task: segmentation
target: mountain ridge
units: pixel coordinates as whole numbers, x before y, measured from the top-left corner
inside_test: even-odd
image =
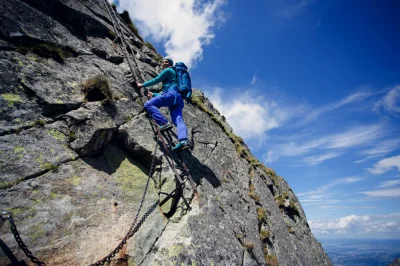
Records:
[[[0,139],[1,194],[0,209],[11,211],[22,238],[34,255],[49,265],[85,265],[96,262],[109,254],[118,244],[130,227],[141,198],[154,156],[155,170],[141,213],[145,212],[177,187],[173,172],[165,159],[162,148],[156,149],[156,142],[152,127],[142,107],[140,92],[132,84],[132,77],[143,75],[146,80],[155,77],[160,70],[157,53],[151,49],[120,20],[124,37],[130,41],[128,52],[134,56],[138,67],[132,71],[119,45],[114,42],[116,35],[104,2],[92,0],[79,1],[41,0],[1,0],[0,52],[1,56]],[[111,265],[175,265],[179,264],[216,265],[332,265],[324,250],[312,234],[299,201],[284,179],[256,159],[241,138],[233,134],[232,129],[199,89],[194,90],[193,103],[185,105],[184,116],[192,143],[191,151],[182,154],[198,187],[199,197],[195,198],[191,186],[186,186],[172,199],[151,214],[139,230],[111,261]],[[20,260],[28,260],[19,248],[7,225],[1,227],[2,239]],[[6,256],[0,256],[0,262],[8,263]],[[173,130],[171,140],[177,141]],[[169,117],[167,110],[163,110],[164,116]]]

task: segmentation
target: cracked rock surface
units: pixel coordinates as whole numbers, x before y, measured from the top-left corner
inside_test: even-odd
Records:
[[[182,173],[178,154],[172,154],[173,160],[167,161],[164,148],[154,135],[152,124],[143,110],[140,93],[130,82],[140,71],[147,81],[161,71],[155,59],[158,55],[150,49],[121,21],[123,34],[130,43],[131,58],[135,60],[133,74],[119,44],[114,42],[115,31],[103,0],[51,0],[0,0],[0,210],[11,212],[22,239],[33,254],[48,265],[89,265],[105,257],[119,245],[130,229],[141,204],[139,219],[158,201],[162,203],[149,216],[137,231],[111,260],[111,265],[332,265],[324,250],[312,234],[299,201],[285,180],[257,161],[242,140],[233,134],[231,127],[199,90],[194,90],[192,104],[185,104],[184,115],[191,142],[191,149],[180,153],[197,186],[198,195],[194,194],[188,180],[182,188],[175,181],[173,168]],[[6,220],[0,224],[1,239],[18,260],[33,265],[18,246]],[[106,78],[111,98],[107,98],[96,86],[97,99],[88,97],[85,85],[99,76]],[[176,144],[176,128],[165,134],[170,146]],[[11,262],[4,252],[0,252],[0,265],[7,265]],[[153,172],[143,203],[142,197],[150,172]],[[169,119],[168,110],[162,109],[163,114]]]

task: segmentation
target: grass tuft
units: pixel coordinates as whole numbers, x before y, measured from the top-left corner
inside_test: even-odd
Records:
[[[260,223],[265,222],[266,224],[267,219],[265,210],[261,207],[258,207],[256,208],[257,212],[257,216]]]
[[[243,243],[243,247],[248,250],[252,250],[254,247],[255,246],[254,243],[253,243],[250,241],[246,241]]]
[[[267,230],[262,228],[259,233],[260,235],[260,240],[263,242],[269,238],[270,236],[270,232]]]
[[[267,265],[270,266],[279,266],[279,264],[276,256],[275,255],[265,254],[264,253],[264,257]]]
[[[112,93],[108,80],[105,76],[99,74],[87,80],[83,83],[83,91],[85,95],[85,99],[90,102],[95,101],[108,101],[112,99],[113,99]]]
[[[149,42],[145,42],[145,45],[152,50],[157,53],[157,51],[155,47],[150,43]]]
[[[162,62],[163,58],[161,55],[157,54],[156,54],[153,59],[157,62],[160,63]]]
[[[107,37],[111,40],[115,40],[116,36],[116,33],[114,31],[110,30],[107,32]]]
[[[131,30],[137,37],[143,41],[143,39],[141,35],[139,34],[138,30],[131,19],[128,11],[126,10],[123,11],[123,12],[119,14],[122,19]]]

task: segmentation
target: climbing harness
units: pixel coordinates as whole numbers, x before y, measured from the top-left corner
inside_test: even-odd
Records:
[[[177,192],[184,187],[185,183],[189,180],[191,186],[194,194],[194,199],[198,196],[196,185],[192,178],[191,174],[181,156],[180,151],[176,152],[181,169],[178,170],[174,163],[174,160],[169,150],[167,143],[173,143],[169,130],[163,131],[166,135],[162,134],[154,120],[149,118],[152,129],[156,136],[157,140],[150,168],[148,177],[136,215],[126,235],[115,249],[102,259],[89,266],[98,266],[110,263],[112,258],[116,256],[131,237],[137,232],[157,206],[162,206],[172,197],[176,198]],[[164,151],[165,157],[168,164],[173,171],[176,179],[179,184],[172,192],[168,193],[160,192],[160,194],[167,195],[163,201],[157,200],[142,217],[137,223],[148,189],[149,182],[155,171],[155,162],[157,149],[160,142]],[[109,4],[107,0],[103,0],[110,18],[111,23],[117,36],[113,42],[118,43],[127,61],[133,76],[127,81],[130,83],[140,80],[144,81],[144,77],[141,71],[134,55],[134,50],[130,43],[125,40],[124,33],[121,24],[114,11]],[[29,250],[22,240],[15,225],[11,212],[4,211],[0,213],[0,220],[8,220],[10,224],[12,232],[18,244],[28,258],[34,263],[40,266],[46,266],[46,264],[34,256]],[[139,90],[141,95],[140,99],[143,105],[146,100],[144,93],[144,87]],[[139,73],[140,78],[131,64],[130,57]],[[190,211],[190,205],[184,198],[183,200]],[[131,52],[132,56],[130,56],[127,48]]]

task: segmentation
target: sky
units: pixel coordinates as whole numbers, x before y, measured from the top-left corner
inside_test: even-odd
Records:
[[[201,89],[219,111],[224,115],[236,134],[243,138],[257,158],[285,179],[298,197],[305,212],[312,231],[317,238],[389,238],[400,239],[400,33],[400,2],[396,0],[336,0],[256,0],[250,1],[228,0],[115,0],[119,11],[128,10],[141,35],[155,46],[160,55],[169,55],[176,61],[182,61],[189,65],[193,87]]]

